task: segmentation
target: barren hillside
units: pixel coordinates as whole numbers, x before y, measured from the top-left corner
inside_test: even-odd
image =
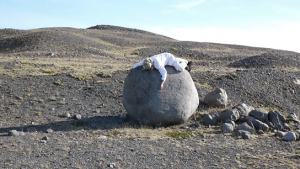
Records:
[[[245,103],[258,109],[279,111],[286,116],[290,113],[300,114],[300,86],[294,83],[295,79],[300,79],[300,53],[272,49],[223,44],[180,41],[160,35],[140,30],[106,25],[98,25],[86,29],[64,28],[45,28],[28,30],[0,29],[0,118],[0,168],[103,168],[107,167],[124,168],[200,168],[277,168],[299,168],[299,141],[293,142],[284,142],[275,137],[271,131],[261,136],[257,136],[252,140],[241,140],[235,135],[223,135],[219,126],[205,128],[197,117],[199,114],[224,110],[209,107],[203,103],[204,95],[218,87],[225,89],[229,98],[228,109],[240,103]],[[123,84],[130,68],[145,57],[157,54],[163,52],[170,52],[177,56],[194,62],[191,74],[199,94],[200,104],[195,116],[182,125],[152,128],[131,122],[124,122],[119,116],[126,113],[122,104],[122,94]],[[166,136],[167,132],[182,132],[192,134],[187,138],[175,138]],[[7,137],[9,130],[24,131],[25,136]],[[82,119],[69,118],[67,114],[73,117],[79,113]],[[293,129],[300,128],[295,124]],[[46,136],[46,142],[41,140]],[[106,136],[103,140],[99,136]]]

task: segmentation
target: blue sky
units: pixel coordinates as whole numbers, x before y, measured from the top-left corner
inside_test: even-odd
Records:
[[[92,26],[105,24],[140,29],[160,34],[180,40],[233,44],[280,49],[300,52],[300,0],[134,0],[28,0],[0,0],[0,28],[31,29],[49,27],[62,27],[85,28]]]

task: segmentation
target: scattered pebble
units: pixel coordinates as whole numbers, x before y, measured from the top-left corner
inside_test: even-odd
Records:
[[[42,140],[46,140],[46,141],[50,139],[46,136],[41,139]]]
[[[190,127],[186,126],[181,126],[180,129],[188,129]]]
[[[80,120],[82,118],[80,114],[76,114],[75,117],[75,119]]]
[[[53,133],[54,131],[53,130],[49,128],[49,129],[46,130],[46,133]]]
[[[116,164],[115,163],[111,163],[107,166],[110,168],[115,168],[116,166]]]
[[[98,140],[106,140],[107,138],[107,136],[102,135],[98,137]]]

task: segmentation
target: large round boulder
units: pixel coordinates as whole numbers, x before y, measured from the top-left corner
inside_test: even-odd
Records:
[[[133,119],[143,124],[158,125],[163,125],[178,124],[183,122],[189,118],[197,109],[199,102],[198,94],[193,81],[189,73],[185,70],[182,72],[176,71],[172,66],[166,66],[167,74],[167,78],[164,84],[164,89],[158,90],[161,83],[161,75],[156,69],[152,70],[144,70],[140,67],[132,70],[125,79],[123,91],[123,104],[129,116]]]

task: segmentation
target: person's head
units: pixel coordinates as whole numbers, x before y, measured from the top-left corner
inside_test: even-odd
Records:
[[[150,58],[145,58],[143,61],[143,70],[152,70],[154,67],[153,63],[154,63],[152,59]]]

